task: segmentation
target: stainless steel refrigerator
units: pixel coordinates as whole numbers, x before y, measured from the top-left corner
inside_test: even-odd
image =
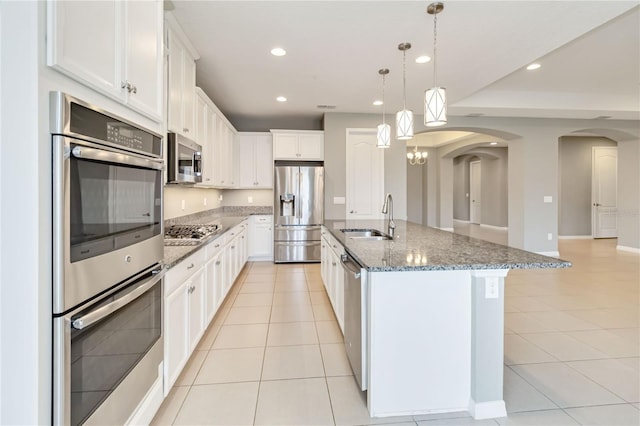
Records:
[[[274,262],[278,263],[295,262],[320,262],[321,256],[321,226],[323,222],[324,178],[323,162],[306,162],[276,161],[274,169]]]

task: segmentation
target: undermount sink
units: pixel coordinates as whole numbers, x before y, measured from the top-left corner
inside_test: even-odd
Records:
[[[378,230],[374,229],[344,229],[340,230],[345,234],[345,237],[350,238],[364,240],[390,240],[393,238],[388,235]]]

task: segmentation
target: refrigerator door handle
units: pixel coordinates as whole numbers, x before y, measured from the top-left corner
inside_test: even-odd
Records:
[[[296,216],[299,220],[302,216],[302,212],[301,214],[302,207],[301,206],[302,202],[301,197],[297,197],[299,198],[299,202],[297,203],[296,210]],[[299,196],[302,191],[301,183],[302,177],[302,172],[298,171],[297,176],[297,182],[298,194]]]

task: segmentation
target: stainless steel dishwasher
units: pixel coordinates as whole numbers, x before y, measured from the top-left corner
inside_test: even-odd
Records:
[[[344,344],[349,361],[355,377],[361,390],[367,390],[366,375],[362,375],[366,368],[366,353],[362,350],[366,348],[366,327],[363,327],[366,319],[366,291],[363,291],[363,285],[362,274],[364,270],[360,264],[352,257],[348,254],[341,255],[341,261],[344,271]]]

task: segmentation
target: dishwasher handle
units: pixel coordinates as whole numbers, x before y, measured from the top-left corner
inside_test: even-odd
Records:
[[[340,258],[341,262],[345,269],[349,271],[354,274],[354,279],[360,279],[361,275],[361,270],[360,265],[355,262],[353,258],[346,254],[342,254]]]

